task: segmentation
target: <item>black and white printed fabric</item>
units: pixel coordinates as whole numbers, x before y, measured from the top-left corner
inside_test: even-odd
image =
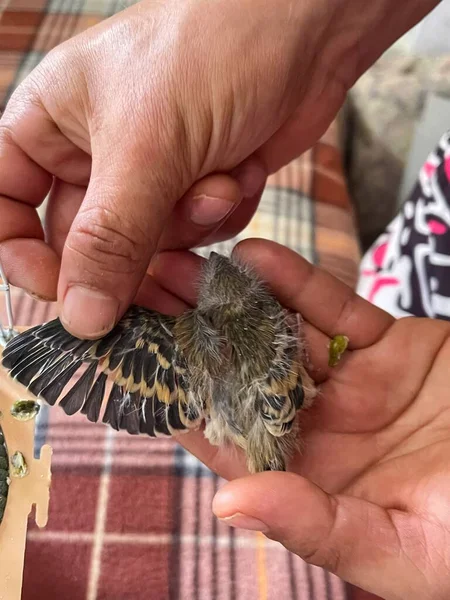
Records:
[[[398,318],[412,315],[450,320],[450,131],[441,138],[436,150],[431,154],[421,169],[415,188],[397,216],[364,256],[360,268],[360,275],[357,290],[360,295]]]

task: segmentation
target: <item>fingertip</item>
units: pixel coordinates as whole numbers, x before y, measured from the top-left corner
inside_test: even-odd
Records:
[[[396,321],[390,314],[375,306],[356,294],[355,290],[323,268],[314,265],[294,251],[277,243],[260,239],[248,239],[237,245],[235,251],[240,258],[254,268],[272,289],[282,304],[298,313],[328,336],[344,335],[349,338],[349,349],[358,349],[368,347],[380,339],[392,325]]]
[[[134,300],[135,304],[160,312],[164,314],[178,316],[190,308],[189,304],[165,290],[159,285],[151,275],[147,274],[142,283]]]
[[[289,256],[294,254],[298,259],[306,265],[311,266],[304,258],[288,248],[276,242],[260,238],[248,238],[238,243],[233,250],[233,254],[235,253],[242,259],[254,264],[256,268],[263,269],[275,262],[279,264],[280,258],[283,259],[283,255]]]
[[[237,506],[236,485],[232,485],[237,482],[231,482],[225,484],[215,495],[212,502],[212,510],[215,516],[220,519],[227,519],[238,511]]]
[[[212,509],[215,516],[221,519],[227,518],[237,513],[254,515],[258,518],[264,520],[272,509],[279,501],[279,492],[283,489],[283,495],[288,498],[292,486],[296,486],[303,480],[298,476],[291,473],[272,471],[246,476],[227,483],[217,492],[213,500]]]
[[[0,257],[10,284],[25,290],[32,295],[42,300],[51,301],[56,300],[60,261],[55,252],[41,240],[21,238],[4,241],[0,245]]]
[[[215,226],[228,217],[234,210],[238,204],[223,198],[200,195],[190,199],[189,204],[185,209],[188,214],[188,220],[197,226],[208,228]]]
[[[262,160],[254,155],[248,158],[231,172],[232,177],[236,179],[240,189],[244,198],[252,198],[259,193],[258,192],[264,188],[268,175],[268,171],[266,166]]]
[[[239,206],[242,200],[242,194],[238,182],[229,176],[222,174],[214,174],[206,177],[194,184],[175,206],[170,219],[158,244],[159,250],[182,248],[192,248],[203,244],[205,239],[209,238],[219,228],[226,222]]]
[[[250,198],[245,198],[239,205],[220,226],[220,227],[202,241],[198,246],[206,246],[228,240],[234,237],[243,231],[248,226],[254,215],[258,207],[263,192],[263,188],[256,195]]]
[[[98,339],[110,332],[120,318],[120,303],[119,299],[102,291],[79,285],[69,286],[63,299],[61,321],[66,330],[76,337],[83,339]]]
[[[238,182],[230,176],[222,174],[218,174],[209,176],[195,184],[180,202],[180,210],[182,210],[186,219],[197,225],[208,227],[212,225],[217,225],[226,218],[235,210],[241,201],[243,196]]]
[[[149,271],[161,287],[170,292],[190,305],[195,305],[197,301],[199,276],[201,272],[201,268],[205,260],[203,257],[188,251],[166,251],[158,253],[152,260]]]

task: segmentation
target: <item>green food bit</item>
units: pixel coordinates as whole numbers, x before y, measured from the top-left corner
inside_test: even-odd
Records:
[[[349,338],[343,335],[336,335],[331,341],[329,347],[329,358],[328,365],[333,368],[340,361],[341,357],[346,350],[348,346]]]
[[[16,419],[22,421],[28,421],[36,417],[40,409],[40,406],[38,402],[33,400],[17,400],[12,406],[10,411],[12,416]]]
[[[25,477],[28,473],[28,467],[26,463],[25,459],[22,453],[17,451],[11,457],[11,476],[19,478]]]
[[[0,443],[0,457],[5,457],[7,456],[7,452],[6,449],[4,445]]]
[[[0,469],[5,470],[7,470],[8,466],[8,461],[6,457],[0,457]]]
[[[7,496],[9,488],[8,483],[5,481],[0,481],[0,495],[3,496]]]
[[[0,469],[0,483],[1,481],[5,481],[7,480],[9,475],[8,470],[2,469]]]

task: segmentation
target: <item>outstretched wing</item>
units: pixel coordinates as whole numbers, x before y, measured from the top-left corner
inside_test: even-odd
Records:
[[[8,343],[3,353],[2,365],[10,371],[10,375],[29,389],[32,393],[53,405],[60,399],[59,404],[69,416],[81,411],[91,422],[97,422],[101,416],[103,421],[117,430],[124,429],[132,434],[145,433],[151,436],[169,435],[199,427],[203,416],[189,402],[189,381],[186,361],[175,340],[172,331],[176,319],[133,305],[113,330],[100,340],[81,340],[70,335],[63,327],[59,319],[32,328],[20,334]]]

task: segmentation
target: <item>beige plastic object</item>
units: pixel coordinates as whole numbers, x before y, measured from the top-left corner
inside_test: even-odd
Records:
[[[43,445],[39,459],[33,459],[35,419],[24,422],[15,419],[10,412],[12,404],[19,399],[35,399],[22,385],[11,379],[6,371],[0,367],[0,422],[9,458],[18,450],[23,454],[29,470],[27,475],[22,478],[10,477],[10,485],[3,519],[0,525],[0,600],[20,600],[21,596],[28,517],[34,504],[36,506],[35,519],[38,526],[43,528],[47,524],[51,473],[50,469],[52,450],[50,446]]]
[[[47,524],[51,474],[50,466],[52,451],[51,446],[43,445],[39,459],[34,459],[34,446],[35,418],[25,421],[16,419],[11,413],[12,406],[18,400],[36,400],[24,387],[12,379],[0,364],[0,424],[8,456],[10,481],[3,518],[0,524],[0,600],[20,600],[22,596],[22,587],[28,518],[34,504],[36,524],[42,528]],[[0,362],[1,360],[1,350],[9,339],[21,329],[14,327],[10,288],[0,261],[0,291],[4,293],[7,323],[5,327],[0,321]],[[26,462],[27,472],[23,477],[13,477],[11,459],[16,452],[20,452]]]

